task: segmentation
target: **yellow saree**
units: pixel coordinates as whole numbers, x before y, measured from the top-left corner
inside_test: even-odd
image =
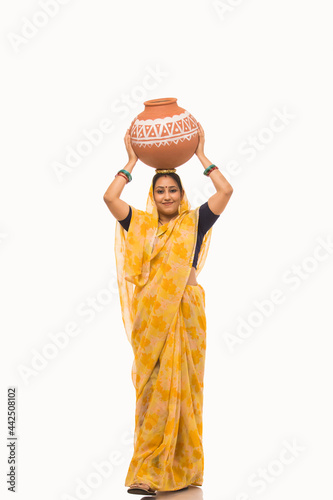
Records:
[[[202,439],[203,388],[206,342],[205,292],[201,285],[187,285],[195,250],[198,225],[199,207],[191,211],[185,191],[178,216],[158,228],[158,213],[153,197],[153,190],[151,183],[145,212],[132,207],[132,215],[128,233],[117,220],[115,236],[115,251],[119,294],[123,321],[126,333],[134,354],[132,378],[136,393],[134,451],[125,481],[125,487],[135,482],[144,482],[157,491],[172,491],[191,485],[201,486],[203,482],[204,458]],[[204,236],[197,263],[197,276],[203,267],[210,243],[212,227]]]

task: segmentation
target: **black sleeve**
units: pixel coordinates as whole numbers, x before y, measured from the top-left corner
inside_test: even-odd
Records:
[[[129,212],[126,218],[122,220],[118,221],[126,231],[128,231],[131,219],[132,214],[132,210],[130,205],[129,208]]]
[[[206,202],[200,206],[199,211],[198,232],[199,232],[204,235],[213,225],[220,216],[213,213],[209,207],[208,202],[208,201]]]

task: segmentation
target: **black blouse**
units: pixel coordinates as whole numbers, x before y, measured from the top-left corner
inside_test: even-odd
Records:
[[[197,268],[197,262],[199,253],[205,233],[209,230],[220,216],[213,213],[210,209],[207,201],[199,207],[198,232],[194,258],[192,266],[193,267]],[[123,228],[128,231],[131,219],[132,214],[132,210],[130,205],[129,215],[124,219],[119,221]]]

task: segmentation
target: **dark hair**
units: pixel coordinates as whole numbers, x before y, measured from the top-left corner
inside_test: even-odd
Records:
[[[166,173],[156,173],[153,178],[153,190],[154,192],[155,185],[157,180],[162,176],[166,175],[171,177],[176,181],[181,192],[182,194],[183,189],[182,185],[181,180],[178,174],[176,173],[171,172],[171,173],[164,174]]]

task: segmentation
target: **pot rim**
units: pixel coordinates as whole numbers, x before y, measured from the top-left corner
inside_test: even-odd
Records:
[[[143,103],[146,106],[167,105],[166,104],[176,103],[177,102],[177,98],[170,97],[168,98],[163,98],[148,100]]]

